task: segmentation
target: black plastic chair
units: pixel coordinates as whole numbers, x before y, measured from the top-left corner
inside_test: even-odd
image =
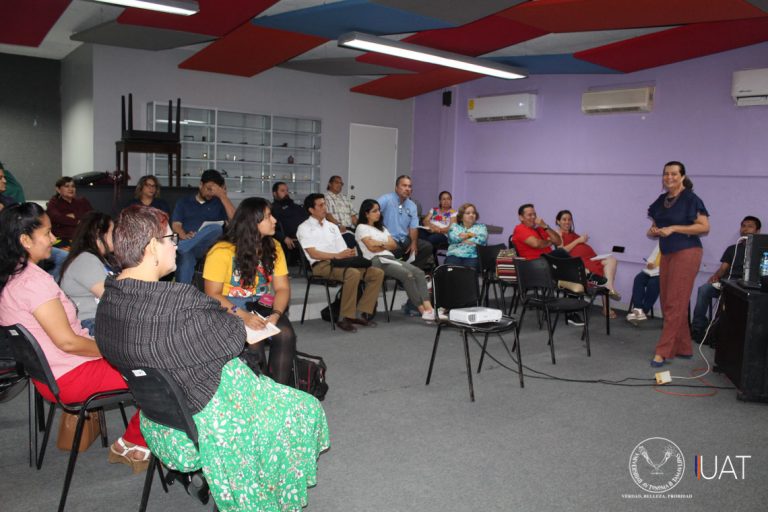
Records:
[[[470,335],[477,342],[474,335],[478,333],[484,335],[481,356],[477,371],[480,372],[489,337],[492,333],[498,335],[511,358],[515,359],[501,334],[510,331],[514,334],[520,386],[524,387],[522,363],[517,318],[504,316],[499,322],[480,324],[468,324],[438,319],[438,308],[443,308],[447,311],[457,308],[474,307],[481,305],[476,271],[472,268],[453,265],[441,265],[434,270],[433,277],[433,286],[435,317],[437,328],[426,381],[427,386],[430,382],[437,349],[441,333],[444,328],[454,328],[460,330],[462,335],[470,398],[474,402],[474,395],[468,341]]]
[[[139,368],[128,368],[117,366],[118,371],[122,374],[144,416],[154,422],[184,432],[199,452],[198,435],[196,425],[187,405],[182,391],[168,373],[161,369],[143,367]],[[139,512],[144,512],[147,506],[154,474],[157,469],[164,486],[178,480],[189,494],[205,505],[210,501],[209,488],[201,469],[187,474],[169,468],[164,476],[157,459],[153,453],[150,458],[141,499]]]
[[[480,262],[482,279],[481,296],[483,305],[488,306],[489,300],[490,289],[493,288],[494,297],[497,303],[501,297],[501,308],[504,312],[507,310],[505,294],[507,287],[513,290],[512,304],[510,305],[509,314],[512,314],[512,305],[516,300],[516,288],[515,284],[507,281],[500,280],[497,275],[496,268],[496,263],[497,257],[500,251],[507,248],[503,243],[490,246],[477,246],[478,257]]]
[[[21,367],[16,361],[13,355],[10,345],[10,340],[7,339],[5,330],[0,333],[0,403],[7,402],[11,400],[24,390],[28,383],[28,378]],[[28,415],[29,448],[29,465],[32,466],[33,460],[33,445],[32,440],[33,416],[32,405],[33,395],[30,394]]]
[[[297,241],[297,249],[307,281],[300,323],[304,323],[305,316],[308,300],[310,286],[314,284],[324,286],[325,290],[329,312],[331,315],[331,329],[335,331],[335,322],[333,321],[332,304],[330,293],[330,288],[342,285],[342,283],[334,279],[320,277],[313,274],[311,266],[301,246]]]
[[[590,304],[582,299],[557,296],[557,290],[549,263],[543,257],[531,260],[517,259],[516,264],[520,297],[522,308],[518,324],[518,329],[522,327],[523,318],[528,309],[536,309],[543,312],[548,332],[548,342],[550,347],[552,364],[556,364],[554,344],[554,333],[561,313],[581,312],[584,316],[584,325],[581,338],[586,341],[587,355],[591,356],[589,332],[589,314]]]
[[[36,461],[37,470],[41,468],[52,426],[55,408],[58,404],[65,412],[79,416],[78,417],[58,510],[63,512],[78,455],[85,420],[89,413],[103,410],[107,406],[119,405],[125,426],[128,424],[124,409],[124,403],[134,401],[130,392],[124,389],[114,390],[107,390],[90,395],[86,400],[80,403],[64,403],[59,396],[59,389],[50,367],[40,346],[33,336],[20,323],[12,326],[2,327],[5,335],[9,341],[15,360],[23,366],[24,371],[30,378],[46,385],[57,400],[51,403],[45,424],[45,431],[39,455]],[[108,446],[104,415],[100,414],[100,424],[103,448]]]
[[[559,258],[547,254],[543,255],[552,268],[553,276],[557,283],[559,288],[567,295],[578,297],[582,297],[588,299],[590,307],[594,304],[595,299],[599,296],[603,297],[605,309],[606,334],[610,336],[610,317],[608,313],[610,310],[610,291],[607,287],[590,285],[587,279],[587,274],[583,261],[580,257],[564,258]]]
[[[385,276],[384,281],[383,279],[381,290],[382,288],[383,303],[384,305],[388,324],[390,321],[390,312],[393,308],[398,288],[401,287],[400,282],[393,278]],[[387,281],[393,282],[391,299],[388,305],[387,288]]]

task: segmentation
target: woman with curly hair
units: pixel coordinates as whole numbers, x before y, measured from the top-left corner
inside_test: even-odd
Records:
[[[280,333],[271,337],[268,373],[279,383],[286,384],[290,382],[294,355],[296,350],[296,336],[289,319],[285,316],[290,300],[290,288],[287,265],[282,246],[274,240],[276,222],[266,199],[253,197],[246,199],[240,204],[228,225],[222,240],[214,245],[208,252],[203,273],[205,293],[219,301],[230,313],[239,317],[250,329],[261,330],[270,322],[280,329]],[[251,348],[260,351],[263,360],[263,345],[259,343]]]

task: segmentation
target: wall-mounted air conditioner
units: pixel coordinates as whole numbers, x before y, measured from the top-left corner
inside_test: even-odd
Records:
[[[654,87],[648,86],[648,87],[625,89],[609,90],[586,92],[582,94],[582,111],[587,114],[623,113],[630,112],[650,112],[653,108]]]
[[[471,120],[478,122],[510,120],[535,119],[536,105],[536,95],[531,93],[516,94],[475,98],[468,100],[468,115]]]
[[[768,105],[768,69],[752,69],[733,72],[732,92],[732,96],[737,106]]]

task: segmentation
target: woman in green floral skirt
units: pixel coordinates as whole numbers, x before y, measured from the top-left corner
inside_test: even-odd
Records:
[[[242,319],[229,313],[216,301],[189,285],[158,280],[175,269],[176,240],[169,227],[167,215],[159,210],[142,206],[132,206],[121,212],[114,234],[115,253],[124,270],[118,277],[108,279],[97,313],[97,338],[99,347],[107,360],[121,367],[152,367],[166,370],[183,392],[199,432],[199,453],[185,433],[155,423],[141,416],[141,429],[151,451],[167,466],[182,471],[203,470],[217,506],[222,511],[296,511],[307,505],[307,488],[316,485],[317,458],[330,444],[325,414],[318,401],[310,395],[276,383],[264,375],[257,375],[239,357],[245,346],[245,331]]]

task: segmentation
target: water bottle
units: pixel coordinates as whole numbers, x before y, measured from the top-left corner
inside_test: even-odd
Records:
[[[763,253],[760,265],[760,272],[759,272],[761,277],[766,276],[768,276],[768,251],[767,251]]]

